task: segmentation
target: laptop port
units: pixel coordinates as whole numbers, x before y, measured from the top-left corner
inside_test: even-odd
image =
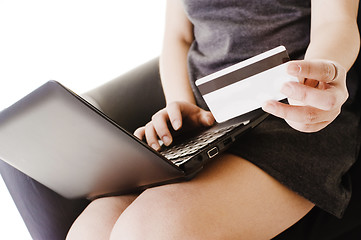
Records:
[[[231,143],[232,143],[232,138],[231,137],[227,138],[227,139],[223,141],[224,146],[226,146]]]
[[[217,147],[215,147],[211,149],[207,152],[208,157],[211,158],[215,157],[219,152]]]

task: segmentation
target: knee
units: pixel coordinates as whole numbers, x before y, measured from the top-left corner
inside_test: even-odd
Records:
[[[185,202],[188,194],[183,195],[176,192],[177,186],[170,185],[148,190],[141,195],[120,217],[114,227],[110,239],[155,239],[159,240],[166,239],[187,239],[187,235],[195,237],[198,231],[196,222],[199,215],[199,211],[195,211],[195,206],[189,205],[188,207]]]
[[[67,239],[108,239],[113,226],[120,215],[125,209],[134,200],[135,196],[122,196],[120,197],[116,197],[100,198],[95,200],[91,202],[83,212],[76,220],[71,227],[67,235]]]

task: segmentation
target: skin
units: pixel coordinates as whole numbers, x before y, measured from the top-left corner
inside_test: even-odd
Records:
[[[344,67],[334,62],[329,62],[322,60],[312,60],[308,61],[295,61],[289,64],[288,70],[289,74],[299,77],[299,83],[288,82],[282,87],[281,92],[287,96],[291,105],[281,103],[274,101],[269,101],[263,106],[263,110],[281,118],[285,119],[288,124],[295,129],[304,132],[315,132],[321,130],[329,124],[340,114],[342,106],[348,97],[348,92],[346,86],[346,71]]]
[[[66,239],[269,239],[277,235],[295,223],[311,210],[314,205],[307,200],[288,189],[253,164],[242,158],[226,153],[211,163],[191,181],[148,189],[138,196],[122,196],[94,200],[75,222]],[[286,83],[281,90],[289,99],[290,105],[272,101],[265,102],[264,110],[287,121],[291,128],[304,132],[316,132],[325,127],[339,115],[342,106],[348,96],[346,85],[346,74],[358,54],[360,43],[356,21],[358,0],[312,0],[311,41],[304,60],[289,62],[288,73],[299,78],[299,83]],[[172,131],[181,132],[183,128],[213,125],[214,121],[212,114],[197,107],[188,80],[186,58],[189,47],[193,40],[193,27],[184,13],[180,0],[169,0],[167,6],[167,17],[163,50],[160,60],[161,76],[167,103],[167,107],[156,113],[147,125],[136,130],[134,134],[141,139],[145,139],[155,149],[159,149],[158,139],[162,139],[167,146],[172,142]]]

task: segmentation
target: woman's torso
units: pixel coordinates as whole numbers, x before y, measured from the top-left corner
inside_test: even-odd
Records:
[[[195,40],[192,44],[188,56],[188,61],[191,84],[197,98],[197,102],[203,107],[205,107],[204,103],[194,85],[194,81],[199,78],[231,65],[280,45],[284,45],[288,49],[291,59],[302,59],[309,43],[310,27],[310,15],[311,7],[310,0],[200,0],[183,0],[185,10],[189,20],[193,23]]]

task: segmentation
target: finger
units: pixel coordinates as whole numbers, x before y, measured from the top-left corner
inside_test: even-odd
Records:
[[[160,146],[158,140],[157,134],[152,123],[152,121],[145,126],[145,137],[148,144],[150,146],[154,149],[158,151],[160,148]]]
[[[341,95],[338,91],[337,93],[331,88],[324,90],[314,88],[297,83],[293,82],[286,82],[282,87],[281,92],[289,98],[304,103],[305,105],[309,105],[316,108],[324,110],[331,110],[337,106],[342,104],[346,96]]]
[[[172,142],[172,136],[169,130],[168,125],[169,117],[167,111],[165,111],[164,109],[153,115],[152,119],[152,123],[157,135],[163,142],[166,146],[169,146]]]
[[[137,129],[136,129],[134,133],[135,136],[141,140],[143,140],[145,136],[145,127],[141,127]]]
[[[295,61],[289,62],[288,67],[287,69],[289,74],[302,78],[309,79],[314,79],[322,82],[326,82],[329,83],[337,79],[338,73],[338,69],[339,69],[335,64],[330,61],[320,60],[315,60],[313,61]]]
[[[190,103],[182,102],[175,102],[168,105],[167,106],[167,110],[170,121],[174,129],[176,130],[180,129],[183,124],[184,119],[185,120],[189,123],[194,126],[212,126],[215,121],[213,115],[208,111],[206,111],[196,105]]]
[[[331,112],[322,110],[308,106],[295,106],[274,101],[269,101],[263,106],[263,110],[271,114],[289,121],[305,125],[311,125],[334,120],[337,115],[339,114],[339,110],[335,110]]]
[[[319,131],[324,128],[331,123],[331,121],[327,121],[313,124],[306,124],[295,122],[291,122],[293,121],[286,120],[286,121],[289,125],[290,126],[296,130],[297,130],[301,132],[310,133]]]
[[[205,110],[193,104],[181,103],[179,106],[181,112],[183,116],[188,116],[195,125],[202,126],[209,126],[213,125],[215,121],[214,117],[211,113],[211,112]]]
[[[179,130],[182,126],[182,116],[181,107],[181,103],[175,102],[174,102],[167,105],[166,109],[169,119],[170,122],[174,130]]]
[[[200,114],[199,112],[198,119],[199,125],[204,126],[206,127],[211,126],[214,124],[215,120],[215,119],[212,113],[208,111],[206,111],[202,109],[201,108]]]

